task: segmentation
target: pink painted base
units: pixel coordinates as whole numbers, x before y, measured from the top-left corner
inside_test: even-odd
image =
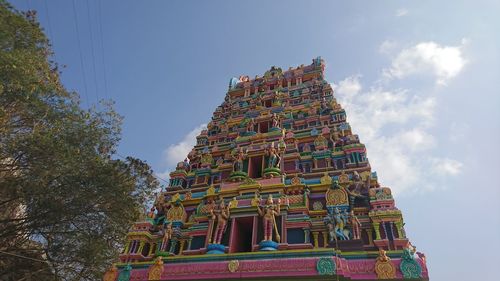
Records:
[[[161,276],[161,280],[206,280],[259,278],[288,277],[311,277],[311,280],[319,276],[316,268],[319,257],[311,258],[299,258],[252,260],[239,260],[239,265],[234,272],[230,272],[229,265],[230,261],[183,263],[165,263],[163,272]],[[343,258],[331,257],[336,262],[337,274],[355,280],[369,280],[378,279],[374,270],[376,261],[373,259],[367,259],[347,260]],[[141,281],[147,281],[148,273],[148,268],[144,269],[133,269],[130,280]],[[397,280],[404,278],[399,270],[400,259],[393,259],[392,261],[398,270],[396,276]],[[428,279],[428,273],[425,264],[421,258],[416,259],[421,264],[423,272],[423,279]]]

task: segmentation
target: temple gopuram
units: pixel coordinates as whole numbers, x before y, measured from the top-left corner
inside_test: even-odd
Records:
[[[134,224],[128,232],[126,245],[117,262],[104,276],[104,281],[155,280],[373,280],[382,279],[405,280],[429,280],[424,253],[417,252],[407,237],[401,211],[396,207],[390,188],[380,184],[368,161],[366,149],[347,121],[345,111],[337,101],[331,86],[324,78],[325,63],[319,56],[310,64],[284,70],[274,66],[263,75],[250,79],[247,75],[231,79],[225,99],[216,109],[210,122],[197,138],[196,144],[183,162],[179,162],[170,176],[169,186],[157,196],[153,207],[145,219]]]

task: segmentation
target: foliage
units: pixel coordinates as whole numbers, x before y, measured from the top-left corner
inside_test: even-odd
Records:
[[[35,12],[21,13],[2,0],[0,2],[0,213],[0,280],[21,280],[27,272],[36,273],[36,280],[98,280],[117,256],[123,244],[127,229],[141,215],[144,202],[158,186],[151,169],[145,162],[131,157],[121,160],[114,157],[120,137],[121,117],[112,109],[112,103],[103,103],[103,110],[80,108],[78,95],[65,90],[60,81],[57,65],[50,60],[51,52],[49,43],[37,21]],[[32,261],[5,253],[31,257]]]

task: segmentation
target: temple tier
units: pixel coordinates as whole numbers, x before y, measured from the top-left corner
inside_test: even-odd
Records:
[[[104,280],[219,280],[246,279],[275,280],[279,278],[299,280],[319,280],[337,277],[341,280],[409,279],[429,280],[424,255],[416,250],[406,237],[402,215],[395,205],[390,188],[379,186],[376,173],[371,171],[364,146],[346,121],[346,112],[334,98],[332,86],[324,80],[324,61],[318,57],[309,65],[284,70],[274,66],[261,77],[250,79],[247,75],[231,79],[225,100],[215,111],[211,121],[198,137],[195,147],[170,175],[170,185],[157,196],[154,206],[146,218],[134,224],[128,233],[126,246],[117,263],[104,275]]]

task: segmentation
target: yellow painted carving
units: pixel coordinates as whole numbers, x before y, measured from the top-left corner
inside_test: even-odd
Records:
[[[212,185],[207,189],[206,194],[208,196],[214,196],[216,192],[215,193],[215,189],[213,185]]]
[[[171,202],[175,202],[179,200],[180,202],[181,198],[181,197],[179,193],[176,193],[176,194],[172,196],[171,201]]]
[[[257,193],[254,193],[254,198],[252,198],[251,202],[251,206],[255,207],[260,205],[261,198],[259,197]]]
[[[324,147],[328,146],[328,142],[326,138],[324,136],[320,135],[315,139],[314,143],[315,147]]]
[[[173,206],[168,210],[167,215],[167,220],[170,221],[180,221],[184,222],[186,218],[187,215],[184,208],[182,204],[177,205],[179,206]]]
[[[238,199],[237,201],[236,197],[232,197],[234,198],[229,202],[229,207],[230,209],[237,208],[238,204]]]
[[[156,280],[160,280],[161,278],[161,274],[162,274],[164,269],[163,264],[162,258],[161,257],[157,257],[155,261],[155,264],[151,266],[148,272],[148,280],[151,281]]]
[[[210,153],[206,153],[202,155],[201,160],[202,164],[212,164],[213,160],[213,158],[211,154]]]
[[[379,254],[375,266],[375,270],[378,279],[394,279],[396,276],[396,270],[395,266],[391,261],[391,259],[387,256],[385,251],[380,249]]]
[[[326,198],[327,205],[339,205],[348,204],[348,195],[346,191],[342,188],[338,188],[340,189],[328,189],[325,196]]]
[[[321,185],[322,184],[331,184],[332,182],[332,180],[330,176],[326,173],[325,173],[323,177],[320,178]]]
[[[300,178],[296,176],[295,177],[291,179],[291,184],[294,185],[300,185]]]
[[[236,272],[238,270],[239,266],[239,261],[237,260],[231,260],[228,264],[228,270],[232,273]]]
[[[338,180],[339,184],[349,183],[347,182],[349,182],[349,178],[347,174],[346,175],[344,171],[343,170],[340,176],[339,174]]]

